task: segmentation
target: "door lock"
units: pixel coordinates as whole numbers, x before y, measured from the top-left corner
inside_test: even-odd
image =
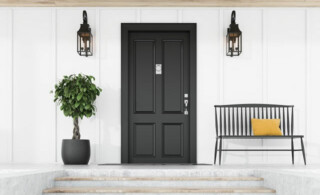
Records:
[[[188,107],[188,100],[184,100],[185,107]]]
[[[186,99],[184,101],[184,108],[185,106],[184,111],[184,115],[188,115],[188,108],[189,100],[187,98],[188,98],[188,94],[184,94],[186,95],[184,96]]]

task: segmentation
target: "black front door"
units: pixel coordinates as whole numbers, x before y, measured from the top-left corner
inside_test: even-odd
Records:
[[[190,32],[164,31],[140,32],[138,31],[128,32],[128,98],[128,135],[127,144],[122,144],[122,147],[128,147],[128,163],[188,163],[192,162],[190,157],[191,143],[190,112],[192,108],[190,102],[194,100],[190,96],[191,89],[190,74]]]

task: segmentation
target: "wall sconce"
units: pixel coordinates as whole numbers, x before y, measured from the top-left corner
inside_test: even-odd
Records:
[[[80,56],[86,56],[86,57],[94,55],[93,54],[93,40],[91,32],[91,29],[88,23],[88,20],[86,11],[84,9],[83,14],[83,24],[80,25],[80,28],[77,33],[77,51]]]
[[[239,56],[242,52],[242,33],[239,28],[238,26],[239,25],[235,23],[236,16],[236,12],[234,11],[232,11],[231,18],[231,25],[230,23],[228,30],[227,28],[226,43],[226,55],[229,56],[233,57],[234,56]]]

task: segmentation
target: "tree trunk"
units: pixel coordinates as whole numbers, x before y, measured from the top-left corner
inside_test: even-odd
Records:
[[[78,123],[78,118],[79,117],[73,119],[74,130],[73,128],[73,135],[72,139],[78,139],[79,141],[80,137],[80,131]]]

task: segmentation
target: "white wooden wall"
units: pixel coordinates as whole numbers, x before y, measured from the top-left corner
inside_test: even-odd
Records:
[[[0,8],[0,44],[0,162],[10,162],[49,163],[60,162],[61,139],[72,137],[72,120],[65,117],[55,105],[52,96],[49,92],[63,75],[78,73],[90,74],[96,77],[96,83],[102,87],[103,91],[97,102],[98,112],[96,117],[81,121],[80,125],[82,138],[91,139],[92,149],[91,163],[119,163],[121,147],[120,104],[121,69],[120,64],[120,24],[132,22],[197,23],[197,39],[198,109],[197,150],[199,163],[212,163],[214,146],[214,117],[213,106],[217,104],[238,103],[262,103],[295,104],[296,132],[306,135],[307,159],[309,163],[320,163],[319,123],[320,99],[320,60],[319,56],[320,34],[320,8],[237,8],[237,21],[243,33],[243,54],[239,57],[225,57],[225,40],[226,30],[230,22],[231,8]],[[291,162],[290,153],[258,152],[230,152],[222,158],[226,164],[245,163],[249,164],[264,163],[283,163],[287,164]],[[94,41],[94,57],[79,57],[76,50],[76,32],[82,22],[82,9],[87,9],[89,23],[93,31]],[[290,147],[289,142],[252,140],[242,141],[235,140],[223,143],[227,148],[257,148]],[[301,154],[296,152],[296,159],[301,162]]]

